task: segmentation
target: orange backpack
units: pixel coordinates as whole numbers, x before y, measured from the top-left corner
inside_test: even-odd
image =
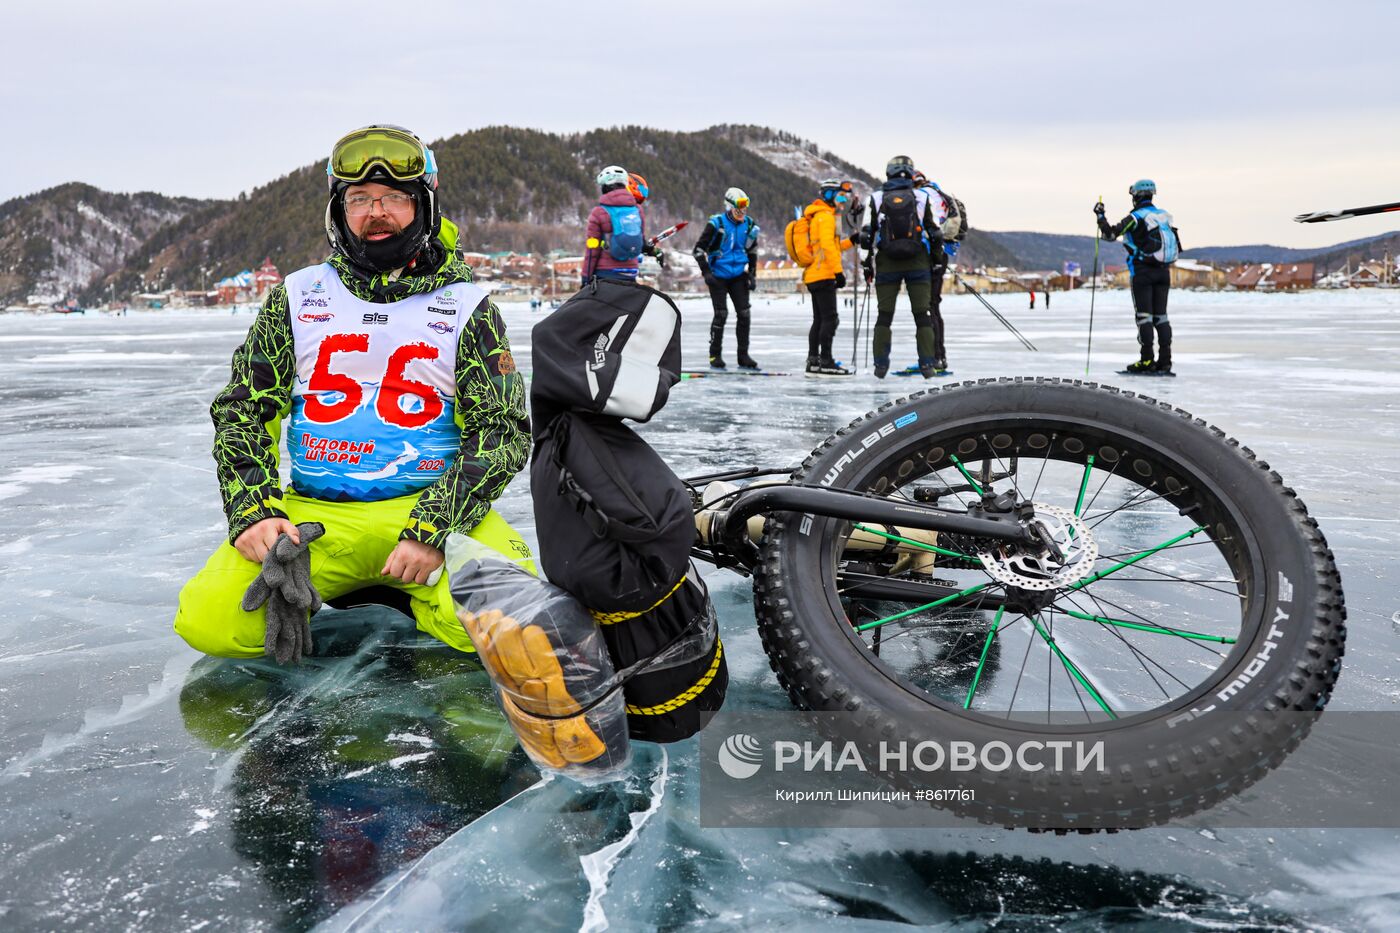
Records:
[[[800,266],[806,268],[814,263],[815,257],[810,238],[810,225],[808,216],[803,212],[786,226],[784,233],[784,241],[789,258]]]

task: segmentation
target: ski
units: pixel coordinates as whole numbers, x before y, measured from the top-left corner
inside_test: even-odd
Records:
[[[1178,374],[1174,372],[1146,371],[1132,371],[1127,369],[1115,371],[1120,375],[1155,378],[1170,377],[1174,377]]]
[[[1294,222],[1307,223],[1327,222],[1389,212],[1400,211],[1400,202],[1328,211],[1322,211],[1300,214],[1294,217]]]
[[[690,221],[682,220],[652,237],[648,241],[649,245],[653,246],[673,236],[688,225]]]
[[[908,377],[922,375],[921,371],[917,365],[912,365],[902,370],[892,371],[890,375],[901,377]],[[953,375],[954,371],[947,369],[935,370],[931,375],[934,377],[944,377]]]
[[[732,376],[763,377],[780,377],[793,375],[789,372],[761,370],[735,369],[682,370],[681,374],[683,379]]]

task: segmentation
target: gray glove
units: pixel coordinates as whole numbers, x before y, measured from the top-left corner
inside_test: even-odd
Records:
[[[321,597],[311,582],[309,544],[324,534],[325,528],[321,523],[308,522],[297,525],[302,544],[294,544],[287,534],[280,535],[264,559],[261,572],[246,591],[241,606],[246,611],[252,611],[266,603],[265,654],[275,658],[279,664],[297,663],[312,650],[309,619],[322,605]]]

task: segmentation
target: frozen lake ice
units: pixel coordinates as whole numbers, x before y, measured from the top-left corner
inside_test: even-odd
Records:
[[[225,533],[211,464],[208,407],[252,316],[209,311],[77,317],[0,317],[0,576],[6,596],[0,621],[0,926],[6,929],[522,929],[822,927],[875,928],[887,920],[969,930],[992,923],[1029,929],[1051,921],[1094,930],[1132,919],[1163,929],[1380,928],[1400,926],[1399,837],[1394,831],[1150,830],[1092,837],[1054,837],[984,828],[912,831],[710,830],[697,825],[696,743],[640,748],[629,780],[599,789],[539,780],[498,717],[480,669],[375,608],[317,616],[318,658],[298,669],[199,658],[170,629],[176,593]],[[1348,648],[1333,707],[1384,710],[1400,708],[1400,387],[1400,291],[1281,294],[1172,293],[1178,379],[1132,384],[1218,425],[1266,458],[1303,497],[1336,551],[1349,603]],[[683,382],[645,435],[682,475],[739,464],[793,464],[832,432],[877,405],[925,387],[920,379],[875,380],[867,371],[851,379],[709,378]],[[1040,350],[1025,352],[969,295],[945,298],[950,363],[958,379],[1024,374],[1084,378],[1089,294],[1055,294],[1052,309],[1027,310],[1023,294],[988,297]],[[727,709],[785,708],[754,629],[749,581],[720,570],[709,574],[733,677]],[[753,355],[769,369],[801,372],[809,313],[795,298],[755,301]],[[1090,379],[1123,385],[1113,372],[1136,356],[1129,298],[1121,290],[1098,295]],[[709,301],[683,300],[687,365],[703,368]],[[529,372],[529,329],[540,313],[503,306],[520,369]],[[504,517],[534,536],[524,476],[499,501]],[[904,310],[895,320],[896,365],[913,361],[912,327]],[[850,358],[852,311],[843,307],[836,355]]]

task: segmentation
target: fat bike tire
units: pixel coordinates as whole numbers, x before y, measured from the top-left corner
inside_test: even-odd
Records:
[[[1068,777],[1091,806],[1026,808],[1025,788],[1003,775],[975,773],[961,784],[976,789],[976,802],[936,804],[985,823],[1044,830],[1085,832],[1156,825],[1208,808],[1248,787],[1282,762],[1307,734],[1309,717],[1267,717],[1270,711],[1321,711],[1340,672],[1345,640],[1345,608],[1339,572],[1322,532],[1294,490],[1250,450],[1192,414],[1140,394],[1096,383],[1029,377],[971,381],[934,388],[884,405],[851,423],[813,450],[789,481],[876,494],[941,468],[960,444],[1034,444],[1036,438],[1089,451],[1120,452],[1123,474],[1136,469],[1143,487],[1157,490],[1171,520],[1198,520],[1240,586],[1222,604],[1238,608],[1238,636],[1193,690],[1106,723],[1035,722],[973,711],[925,691],[891,668],[855,627],[837,588],[848,521],[798,513],[775,513],[766,523],[754,578],[754,603],[762,642],[781,687],[800,710],[842,712],[868,736],[896,736],[915,720],[941,741],[1011,742],[1113,729],[1118,745],[1107,770]],[[1010,655],[1003,650],[1000,669],[1007,671]]]

